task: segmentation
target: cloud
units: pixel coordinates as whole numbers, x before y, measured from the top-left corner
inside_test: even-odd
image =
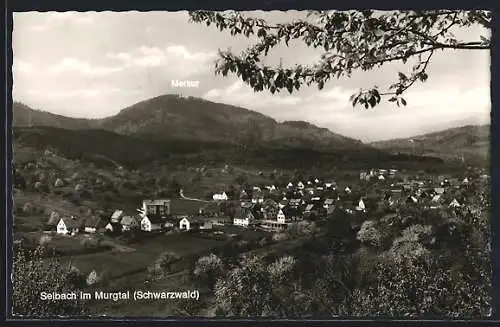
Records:
[[[163,48],[159,47],[141,46],[129,52],[107,53],[105,57],[119,61],[125,68],[150,68],[161,67],[167,71],[172,72],[177,78],[186,77],[198,73],[209,70],[211,62],[217,57],[215,51],[209,52],[193,52],[188,50],[188,48],[182,45],[171,45]]]
[[[82,61],[76,58],[71,57],[62,59],[58,64],[53,65],[49,67],[49,71],[55,73],[76,73],[86,75],[105,75],[116,72],[120,71],[124,68],[120,66],[116,67],[96,66],[84,61]]]
[[[212,89],[204,93],[202,97],[208,100],[214,101],[218,101],[230,104],[242,106],[247,106],[251,103],[252,109],[256,110],[269,108],[284,105],[296,105],[302,101],[301,97],[288,95],[272,95],[269,93],[262,92],[256,93],[246,84],[238,79],[236,81],[224,88]]]
[[[58,27],[65,24],[73,24],[79,26],[86,25],[86,26],[95,24],[95,13],[83,12],[67,11],[69,12],[55,12],[43,13],[44,20],[38,24],[33,25],[31,29],[35,31],[43,31]]]
[[[17,72],[26,73],[32,72],[34,69],[34,68],[33,64],[27,61],[20,59],[17,58],[13,60],[12,68],[13,72]]]
[[[55,99],[53,98],[95,98],[99,96],[108,95],[114,93],[122,92],[122,90],[117,88],[108,88],[103,87],[99,88],[90,89],[65,90],[58,91],[50,90],[41,90],[39,89],[31,90],[27,92],[30,96]]]

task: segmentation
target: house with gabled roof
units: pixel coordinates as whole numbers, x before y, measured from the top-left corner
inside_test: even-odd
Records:
[[[327,198],[323,203],[324,208],[327,209],[332,206],[334,206],[335,200],[331,198]]]
[[[406,203],[409,204],[414,204],[418,203],[418,198],[413,195],[411,195],[406,199]]]
[[[83,232],[88,233],[96,233],[97,230],[101,227],[102,227],[102,221],[99,217],[95,216],[88,216],[90,217],[86,217],[83,221]]]
[[[281,208],[278,212],[276,218],[279,223],[285,223],[286,221],[286,216]]]
[[[263,204],[262,206],[264,219],[268,219],[272,220],[275,219],[280,209],[279,206],[277,202],[271,199],[266,199]]]
[[[316,202],[314,203],[308,204],[305,208],[303,214],[304,218],[308,218],[309,219],[314,218],[318,218],[324,214],[326,213],[326,209],[324,209],[322,203],[320,202]]]
[[[146,215],[158,215],[164,217],[165,217],[171,214],[171,201],[167,199],[156,199],[154,200],[143,200],[142,210],[144,211]]]
[[[364,202],[362,198],[361,198],[358,203],[356,207],[356,210],[359,211],[365,211],[366,209],[365,203]]]
[[[329,189],[333,188],[333,187],[337,185],[333,182],[331,181],[327,181],[329,182],[325,182],[325,187]]]
[[[253,203],[263,203],[264,201],[264,199],[263,192],[259,190],[254,190],[251,201]]]
[[[123,210],[115,210],[111,216],[110,221],[114,223],[119,223],[122,218],[124,214]]]
[[[434,193],[439,194],[443,194],[445,191],[446,190],[442,187],[438,187],[434,188]]]
[[[161,231],[163,228],[165,220],[160,216],[158,215],[150,215],[148,216],[146,215],[142,217],[140,224],[141,230],[147,232]]]
[[[236,214],[233,220],[233,224],[237,226],[247,227],[255,223],[256,219],[251,209],[243,207],[241,207],[237,209]]]
[[[191,228],[191,223],[188,217],[183,217],[179,222],[179,229],[182,230],[189,231]]]
[[[305,186],[302,181],[299,181],[297,184],[297,188],[300,189],[304,189]]]
[[[139,228],[140,226],[140,221],[141,219],[139,217],[131,215],[126,215],[121,219],[120,223],[122,227],[122,231],[129,231],[135,228]]]
[[[304,210],[304,214],[310,214],[314,209],[314,204],[308,204],[305,208]]]
[[[78,233],[79,233],[82,228],[83,222],[80,218],[73,216],[69,217],[60,219],[57,225],[57,229],[56,230],[57,234],[66,235],[74,235]]]
[[[215,193],[212,197],[213,200],[216,201],[227,201],[229,198],[226,192],[221,192],[223,193]]]
[[[455,208],[460,207],[461,207],[461,205],[457,199],[455,198],[454,198],[449,205],[449,207]]]

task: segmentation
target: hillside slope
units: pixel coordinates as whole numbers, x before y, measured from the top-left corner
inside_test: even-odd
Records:
[[[163,95],[136,104],[124,109],[116,115],[102,120],[100,126],[104,129],[127,135],[148,135],[160,139],[179,139],[198,140],[229,143],[237,143],[272,144],[282,146],[308,148],[327,150],[329,148],[336,150],[347,148],[362,148],[367,147],[359,141],[332,132],[305,122],[298,122],[301,124],[279,123],[272,118],[257,112],[239,107],[220,103],[216,103],[193,97],[186,98],[175,95]]]
[[[13,111],[13,117],[12,126],[15,127],[41,126],[56,127],[72,130],[87,129],[97,126],[99,124],[99,120],[94,120],[79,118],[72,118],[54,114],[46,111],[35,110],[24,104],[19,102],[14,102],[12,107]]]
[[[370,145],[382,150],[388,150],[393,153],[413,153],[417,155],[430,155],[448,159],[451,158],[459,159],[463,156],[465,160],[473,161],[477,160],[488,161],[490,153],[490,125],[468,125],[461,127],[453,128],[438,132],[430,133],[417,136],[410,138],[395,139],[370,143]]]
[[[221,103],[216,103],[197,98],[190,97],[186,98],[175,95],[163,95],[137,103],[122,110],[116,115],[96,120],[70,118],[32,109],[20,103],[14,103],[13,110],[13,126],[17,127],[36,126],[45,126],[63,128],[71,130],[88,129],[101,129],[124,135],[144,137],[156,140],[181,140],[201,142],[211,142],[231,144],[242,144],[250,146],[262,145],[283,148],[305,148],[326,151],[353,150],[363,150],[371,147],[365,145],[360,141],[337,134],[325,128],[321,128],[306,122],[289,122],[279,123],[272,118],[254,111]]]

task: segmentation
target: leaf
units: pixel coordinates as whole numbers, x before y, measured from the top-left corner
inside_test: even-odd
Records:
[[[401,102],[405,107],[407,104],[407,103],[405,99],[401,98]]]
[[[321,90],[323,89],[324,85],[324,81],[322,80],[318,82],[318,89]]]
[[[370,105],[372,108],[376,106],[377,102],[375,97],[373,96],[371,97],[370,97],[368,101]]]
[[[275,81],[276,83],[276,81],[279,77],[280,76],[280,72],[278,71],[277,70],[275,74],[274,75],[272,79],[274,83]]]
[[[400,80],[407,80],[407,76],[401,72],[399,72],[398,75]]]
[[[392,97],[387,101],[392,102],[398,101],[397,100],[397,98],[396,97]]]
[[[353,101],[352,103],[353,107],[355,107],[359,99],[359,96],[356,96]]]
[[[260,28],[258,31],[257,36],[260,37],[266,37],[267,33],[265,29],[264,28]]]

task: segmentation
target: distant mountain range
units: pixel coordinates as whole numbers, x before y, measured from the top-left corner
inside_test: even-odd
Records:
[[[369,143],[373,146],[379,149],[389,151],[393,153],[405,153],[418,155],[437,156],[446,159],[463,159],[469,161],[485,161],[489,160],[490,154],[490,125],[469,125],[461,127],[452,128],[437,132],[430,133],[417,136]]]
[[[120,134],[151,138],[158,140],[182,140],[227,143],[256,143],[284,147],[322,149],[320,150],[362,149],[368,147],[360,141],[337,134],[325,128],[320,128],[310,123],[299,121],[280,123],[270,117],[247,109],[220,103],[216,103],[192,97],[186,98],[175,95],[163,95],[133,105],[120,111],[117,115],[96,120],[70,118],[32,109],[21,103],[13,103],[13,127],[42,126],[58,127],[71,130],[92,129],[102,129]]]
[[[272,118],[257,112],[243,108],[192,97],[183,97],[176,95],[162,95],[135,104],[122,110],[116,115],[100,119],[71,118],[33,109],[19,102],[13,103],[13,127],[22,132],[21,139],[33,141],[44,133],[48,139],[55,140],[60,133],[76,142],[76,138],[83,137],[86,133],[96,141],[105,136],[115,140],[125,141],[124,136],[132,137],[132,145],[148,140],[148,154],[157,151],[157,144],[169,144],[173,146],[178,140],[195,148],[207,143],[212,144],[251,147],[262,147],[278,149],[303,149],[337,154],[341,156],[351,153],[361,153],[370,158],[385,156],[388,152],[431,156],[443,158],[470,157],[478,157],[485,161],[489,155],[489,126],[467,126],[410,138],[390,140],[365,144],[358,140],[337,134],[325,128],[321,128],[305,121],[294,121],[278,122]],[[47,127],[31,132],[24,127]],[[64,132],[59,129],[69,130]]]

